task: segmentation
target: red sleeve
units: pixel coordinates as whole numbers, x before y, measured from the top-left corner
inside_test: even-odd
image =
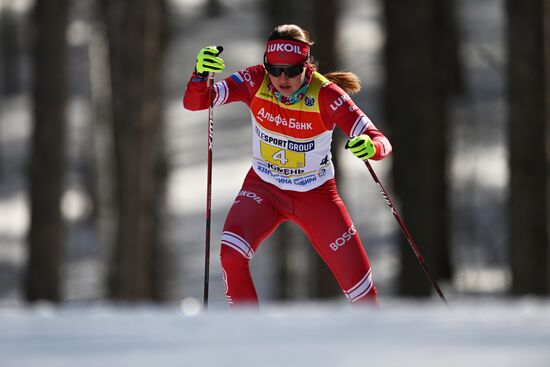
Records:
[[[266,71],[262,65],[256,65],[242,70],[235,73],[221,81],[215,83],[213,88],[214,92],[213,101],[214,106],[218,106],[237,101],[241,101],[248,104],[260,86]],[[187,85],[184,96],[183,101],[184,108],[191,110],[200,110],[207,109],[209,105],[209,94],[207,86],[207,77],[193,73]]]
[[[371,138],[376,147],[376,154],[370,159],[379,160],[390,155],[392,151],[392,147],[389,141],[376,127],[345,92],[335,84],[331,82],[324,86],[321,90],[319,95],[322,115],[327,127],[331,129],[337,125],[346,133],[348,137],[353,137],[365,134]]]

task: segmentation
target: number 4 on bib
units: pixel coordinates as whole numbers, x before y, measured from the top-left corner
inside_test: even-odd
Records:
[[[272,159],[281,162],[284,166],[288,161],[288,159],[286,157],[285,150],[281,149],[272,155]]]

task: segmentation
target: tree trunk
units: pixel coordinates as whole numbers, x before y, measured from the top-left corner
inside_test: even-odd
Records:
[[[130,2],[122,0],[104,0],[103,4],[106,16],[111,68],[113,119],[113,129],[116,169],[118,222],[117,241],[110,270],[109,295],[115,299],[127,300],[156,299],[161,298],[160,285],[163,276],[158,262],[161,248],[158,241],[159,219],[159,194],[163,189],[159,185],[158,166],[161,149],[160,141],[162,128],[161,103],[161,72],[163,44],[164,6],[161,0],[138,0]]]
[[[106,25],[101,20],[101,12],[96,3],[93,9],[96,16],[93,24],[89,49],[90,71],[90,90],[93,113],[93,158],[94,166],[92,170],[94,178],[91,191],[94,204],[94,212],[96,225],[99,261],[103,264],[107,264],[116,242],[117,218],[115,187],[115,178],[114,146],[112,130],[113,119],[112,110],[111,80],[109,70],[109,57]]]
[[[223,9],[220,0],[207,0],[206,9],[206,16],[212,18],[216,18],[221,16],[222,14]]]
[[[550,0],[544,0],[544,18],[543,22],[544,26],[544,34],[543,38],[545,73],[545,140],[546,162],[546,206],[545,210],[546,216],[546,222],[547,234],[546,232],[547,243],[546,250],[550,245],[550,231],[547,230],[550,226]],[[546,269],[547,281],[546,292],[550,292],[550,259],[547,255],[548,262],[546,263],[547,271]]]
[[[19,74],[20,68],[20,45],[19,28],[17,15],[13,10],[8,7],[4,8],[0,6],[0,63],[1,67],[0,72],[0,97],[14,95],[19,92],[20,88]]]
[[[451,0],[447,0],[444,5],[437,0],[386,0],[384,4],[387,38],[385,49],[386,81],[385,100],[385,110],[390,139],[395,147],[393,157],[393,175],[395,188],[404,220],[424,255],[428,266],[436,278],[451,278],[447,187],[447,142],[448,98],[456,87],[455,83],[450,85],[445,76],[458,71],[451,65],[458,65],[455,59],[451,64],[447,59],[450,53],[444,49],[446,38],[443,34],[450,26],[441,15],[450,14]],[[401,269],[399,280],[399,292],[404,295],[417,296],[429,296],[432,289],[417,260],[404,238],[400,236]]]
[[[544,5],[542,0],[531,1],[507,0],[506,5],[508,24],[508,96],[509,116],[508,125],[510,184],[509,209],[510,227],[510,256],[512,276],[511,292],[516,295],[525,294],[545,295],[549,293],[548,226],[547,172],[548,164],[546,141],[547,129],[545,118],[544,48],[550,40],[544,41],[543,34]]]
[[[441,104],[441,115],[435,118],[442,125],[436,140],[436,148],[434,152],[436,164],[435,180],[439,181],[439,199],[436,205],[435,209],[442,213],[441,218],[436,218],[434,224],[440,229],[437,233],[438,238],[434,245],[434,276],[441,280],[451,281],[454,275],[454,270],[452,266],[451,231],[450,205],[449,201],[450,187],[448,180],[449,151],[447,147],[450,143],[447,139],[449,135],[449,125],[452,121],[450,116],[451,100],[454,96],[461,94],[464,90],[464,83],[460,53],[458,27],[456,17],[456,8],[454,0],[434,1],[435,10],[434,29],[436,40],[434,44],[435,62],[437,76],[436,83],[436,89],[439,93],[439,99],[437,103]]]
[[[263,6],[264,6],[266,17],[265,27],[266,25],[266,36],[276,25],[287,24],[294,24],[298,25],[304,29],[309,30],[312,23],[311,13],[315,4],[310,0],[295,1],[293,0],[282,0],[276,1],[268,0],[264,0]]]
[[[28,241],[28,259],[25,283],[25,296],[28,301],[34,301],[42,299],[56,302],[61,299],[60,274],[62,261],[63,221],[60,209],[60,203],[63,187],[65,160],[65,116],[67,81],[67,59],[66,30],[68,18],[68,0],[51,1],[37,0],[34,9],[34,33],[33,96],[34,106],[33,110],[34,124],[30,169],[30,193],[31,217]]]

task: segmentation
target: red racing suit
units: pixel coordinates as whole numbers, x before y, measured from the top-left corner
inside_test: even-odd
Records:
[[[269,85],[269,77],[263,65],[256,65],[242,70],[215,84],[213,100],[214,106],[240,101],[246,103],[251,112],[253,153],[252,166],[228,215],[221,238],[221,258],[226,295],[230,304],[258,303],[258,299],[249,270],[249,261],[264,239],[271,235],[279,224],[289,219],[302,228],[317,252],[331,270],[349,301],[373,300],[376,294],[369,261],[349,214],[337,191],[330,151],[333,130],[337,124],[349,137],[365,134],[369,135],[376,147],[376,155],[370,159],[378,160],[388,156],[392,149],[390,143],[342,89],[318,73],[313,71],[307,93],[295,104],[284,104],[277,99]],[[209,101],[206,78],[194,73],[187,85],[184,97],[184,108],[192,110],[208,109]]]

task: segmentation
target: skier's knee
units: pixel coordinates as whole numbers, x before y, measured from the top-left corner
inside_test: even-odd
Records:
[[[249,261],[255,252],[252,247],[245,238],[231,231],[224,231],[221,239],[222,245],[220,254],[222,265],[225,269],[232,268],[235,266],[248,266]]]
[[[249,258],[244,256],[242,253],[226,245],[222,244],[220,254],[220,258],[222,267],[227,270],[238,269],[248,267],[249,262]]]

